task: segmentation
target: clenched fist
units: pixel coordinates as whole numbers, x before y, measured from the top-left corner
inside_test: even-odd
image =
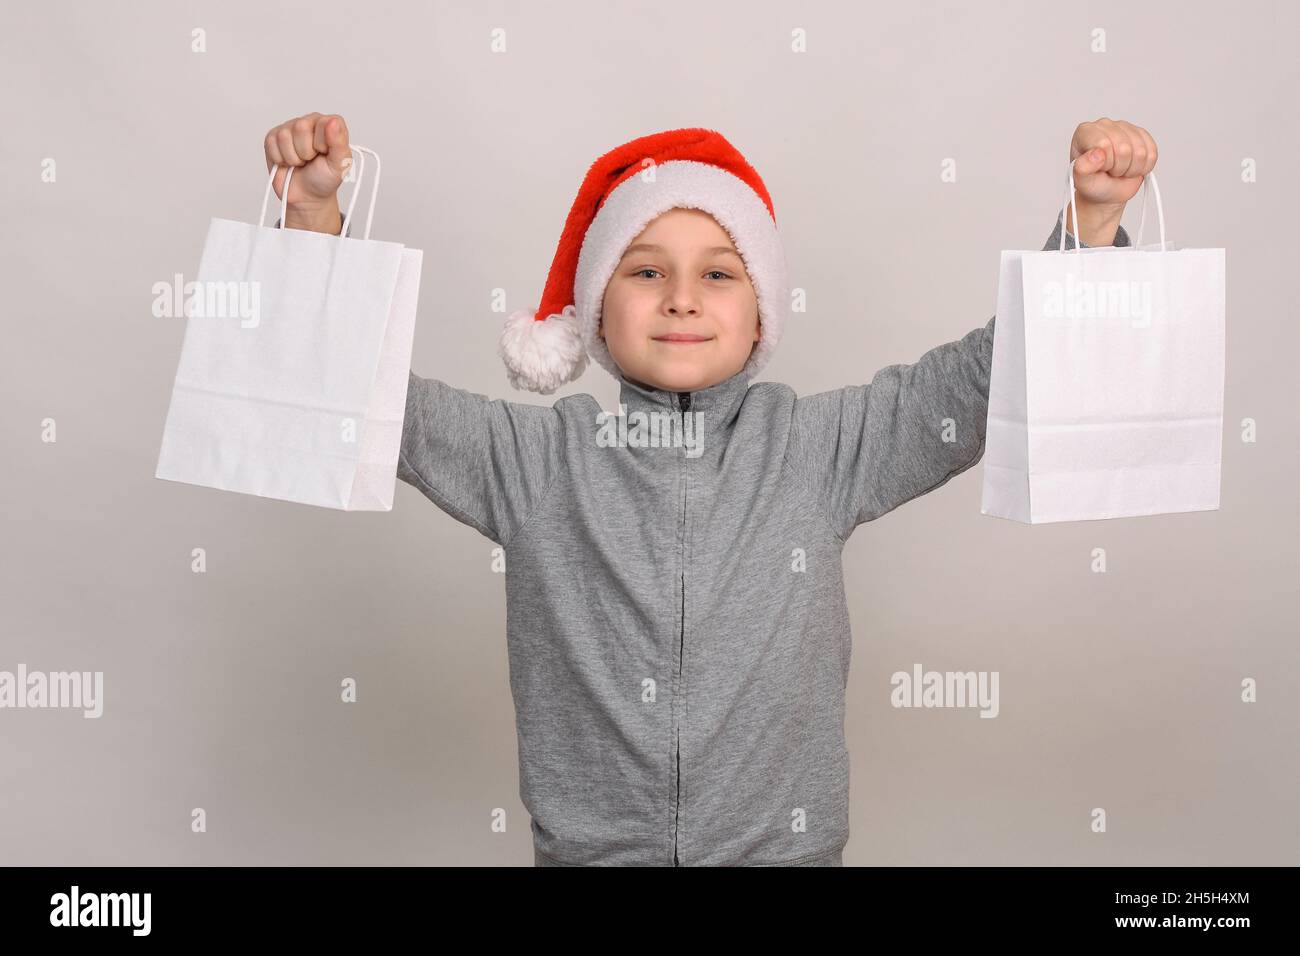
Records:
[[[1145,176],[1156,164],[1158,152],[1154,139],[1146,129],[1125,121],[1103,117],[1095,121],[1080,124],[1074,132],[1070,147],[1071,160],[1075,160],[1073,169],[1080,230],[1075,230],[1071,211],[1066,212],[1066,228],[1089,245],[1112,245],[1126,203],[1137,193]]]
[[[268,172],[273,165],[279,166],[272,186],[278,198],[283,198],[283,185],[290,167],[294,168],[287,199],[286,227],[338,234],[342,225],[336,194],[352,162],[346,123],[340,115],[314,112],[285,122],[271,129],[264,138],[265,156]]]

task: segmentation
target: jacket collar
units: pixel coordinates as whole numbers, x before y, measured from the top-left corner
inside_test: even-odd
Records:
[[[749,373],[743,369],[725,380],[703,389],[685,393],[650,387],[630,380],[622,373],[619,377],[620,390],[619,401],[629,412],[680,411],[685,410],[699,413],[716,423],[726,423],[734,418],[749,388]],[[684,404],[682,396],[690,396]]]

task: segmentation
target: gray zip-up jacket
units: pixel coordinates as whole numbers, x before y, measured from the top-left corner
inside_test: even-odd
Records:
[[[915,364],[883,367],[870,382],[801,397],[783,383],[750,383],[743,373],[692,394],[650,389],[619,379],[626,424],[675,421],[678,431],[650,448],[614,426],[591,394],[567,396],[546,407],[495,399],[410,374],[398,475],[449,514],[504,547],[509,673],[517,720],[521,800],[531,815],[536,865],[840,865],[849,833],[849,759],[844,736],[844,703],[852,643],[840,553],[854,528],[944,484],[976,463],[983,455],[994,323],[925,353]],[[954,440],[943,441],[944,419],[953,419]],[[1058,248],[1060,218],[1044,249]],[[1130,244],[1121,228],[1114,245]]]

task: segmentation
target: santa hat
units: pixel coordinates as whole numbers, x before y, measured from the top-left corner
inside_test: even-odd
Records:
[[[776,228],[772,199],[757,172],[720,133],[703,127],[665,131],[635,139],[600,156],[589,169],[569,213],[537,308],[512,312],[501,335],[499,351],[514,387],[547,394],[580,376],[591,357],[617,378],[621,374],[598,331],[605,289],[627,246],[659,215],[675,207],[697,208],[711,214],[730,236],[745,265],[758,302],[760,335],[744,369],[751,378],[766,364],[779,341],[789,305],[784,252]]]

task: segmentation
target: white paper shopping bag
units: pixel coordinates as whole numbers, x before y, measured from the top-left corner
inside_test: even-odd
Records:
[[[272,168],[257,225],[213,218],[204,247],[194,292],[187,302],[185,333],[156,471],[157,478],[344,510],[392,510],[415,322],[422,253],[397,243],[369,239],[381,168],[375,152],[352,144],[360,160],[343,231],[347,232],[364,174],[364,152],[374,157],[375,171],[364,238],[262,226],[276,168]],[[281,225],[286,213],[291,168],[282,187]]]
[[[1147,246],[1127,248],[1064,249],[1064,228],[1059,251],[1002,253],[988,409],[982,513],[1030,524],[1210,510],[1219,508],[1225,349],[1225,249],[1176,249],[1166,241],[1163,210],[1154,174],[1148,174],[1144,187],[1143,223],[1147,185],[1155,192],[1161,243]],[[1073,162],[1066,200],[1073,203]]]

